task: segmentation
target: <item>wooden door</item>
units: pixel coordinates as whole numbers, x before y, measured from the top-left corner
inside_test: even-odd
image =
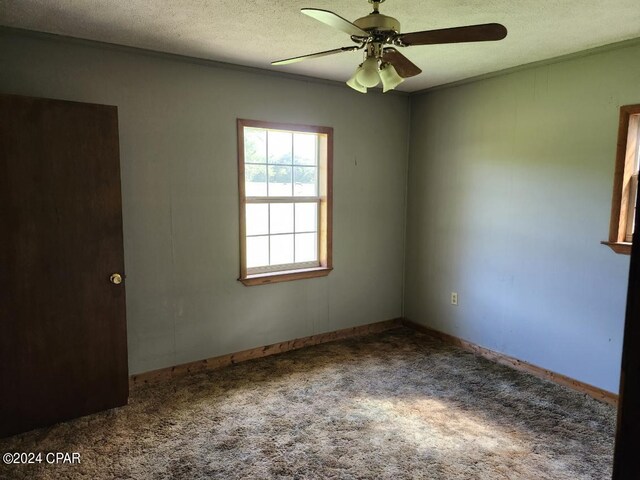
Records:
[[[124,274],[117,107],[0,94],[0,437],[126,404],[128,395],[128,377],[124,285],[112,283],[109,277],[115,273]]]

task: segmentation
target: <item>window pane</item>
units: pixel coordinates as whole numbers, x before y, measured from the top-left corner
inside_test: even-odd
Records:
[[[271,242],[270,240],[271,248],[270,252],[271,254],[271,265],[288,264],[293,263],[294,258],[293,249],[294,235],[279,235],[271,236]]]
[[[245,165],[245,196],[267,196],[267,165]]]
[[[265,235],[269,233],[268,228],[268,204],[246,204],[246,235]]]
[[[292,133],[290,132],[268,131],[268,155],[269,163],[274,164],[285,164],[292,165]]]
[[[318,207],[317,203],[300,203],[295,205],[295,232],[313,232],[317,231],[317,215]]]
[[[317,188],[316,184],[317,180],[317,167],[294,167],[294,196],[317,196]]]
[[[299,165],[317,165],[317,136],[313,134],[294,133],[294,164]]]
[[[308,233],[304,234],[295,234],[295,262],[302,262],[317,261],[317,233]]]
[[[293,221],[294,219],[294,213],[293,204],[270,204],[270,234],[287,233],[293,233],[294,229]]]
[[[292,167],[284,166],[268,166],[269,180],[269,196],[292,196]]]
[[[269,241],[267,236],[263,236],[259,237],[246,237],[246,257],[247,268],[249,268],[269,265]]]
[[[266,163],[266,130],[244,127],[244,134],[245,163]]]
[[[327,154],[331,149],[332,135],[309,132],[307,128],[283,130],[284,125],[246,121],[241,134],[244,142],[238,155],[243,155],[244,164],[239,165],[244,171],[244,178],[240,177],[241,187],[247,198],[241,198],[244,237],[242,243],[245,264],[241,266],[250,279],[254,274],[270,274],[274,272],[319,265],[320,254],[330,247],[321,231],[325,226],[321,213],[325,207],[319,196],[325,189],[325,172],[330,174],[331,168]],[[331,206],[328,202],[326,216],[330,218]],[[328,249],[327,258],[331,257]]]

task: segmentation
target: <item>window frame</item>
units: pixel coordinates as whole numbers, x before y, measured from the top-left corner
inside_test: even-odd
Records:
[[[610,225],[608,241],[601,242],[617,253],[630,255],[632,245],[630,231],[633,226],[633,219],[635,204],[632,200],[632,196],[636,196],[632,190],[637,189],[637,181],[634,181],[634,176],[637,180],[638,159],[640,147],[640,104],[620,106],[620,112],[614,175]]]
[[[240,276],[238,280],[246,286],[260,285],[326,276],[332,271],[332,241],[333,165],[333,128],[329,127],[293,124],[244,119],[237,119],[238,179],[239,203]],[[249,273],[246,264],[246,205],[250,203],[270,203],[266,201],[247,201],[245,189],[244,127],[318,134],[319,141],[318,172],[317,176],[318,188],[318,201],[313,196],[313,201],[318,203],[318,265],[314,266],[256,273]],[[295,200],[302,199],[306,197],[272,197],[275,203],[287,201],[295,204]]]

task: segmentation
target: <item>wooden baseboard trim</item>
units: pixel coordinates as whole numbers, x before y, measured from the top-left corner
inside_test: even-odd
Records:
[[[618,401],[618,395],[613,393],[546,369],[518,359],[477,345],[473,343],[439,331],[430,328],[407,319],[403,319],[403,324],[420,332],[426,334],[443,342],[457,346],[500,364],[516,369],[570,388],[604,402],[613,405],[617,405]]]
[[[347,338],[371,334],[402,327],[402,318],[395,319],[319,334],[278,343],[211,358],[137,374],[130,376],[130,384],[132,388],[141,385],[155,383],[182,376],[225,367],[249,360],[260,358],[310,346]]]

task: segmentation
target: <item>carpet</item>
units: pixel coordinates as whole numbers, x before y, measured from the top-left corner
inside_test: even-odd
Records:
[[[80,452],[80,464],[0,465],[0,478],[7,479],[333,479],[537,479],[610,479],[615,427],[615,409],[577,392],[497,364],[404,327],[384,333],[329,343],[252,361],[227,368],[133,389],[128,406],[0,440],[0,452]]]

